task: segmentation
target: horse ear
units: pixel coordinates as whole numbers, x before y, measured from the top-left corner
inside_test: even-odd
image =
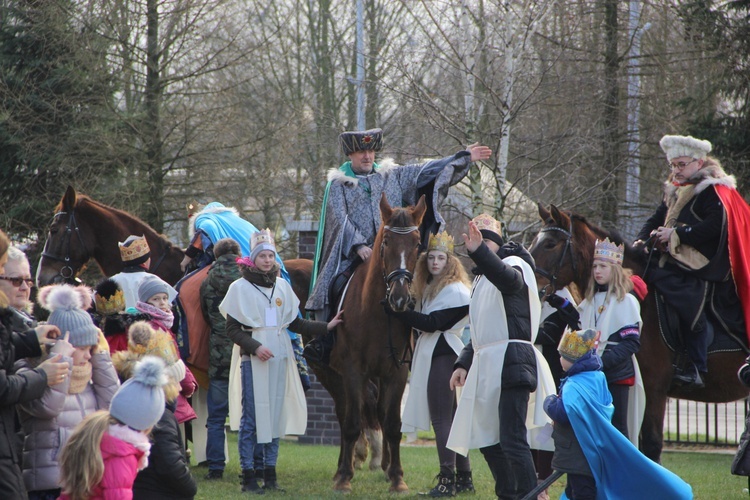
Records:
[[[420,225],[421,221],[426,211],[426,206],[425,195],[422,195],[412,211],[412,216],[415,221],[415,225]]]
[[[546,222],[551,216],[549,211],[542,205],[543,204],[539,202],[537,203],[538,207],[538,210],[541,220]]]
[[[550,207],[550,214],[554,221],[560,225],[566,222],[567,216],[558,209],[555,205],[551,204]]]
[[[76,202],[76,191],[72,186],[68,185],[65,193],[62,200],[62,205],[64,209],[69,209],[75,206]]]
[[[393,211],[387,199],[385,192],[383,192],[381,196],[380,205],[381,216],[384,224],[388,222],[392,216]]]

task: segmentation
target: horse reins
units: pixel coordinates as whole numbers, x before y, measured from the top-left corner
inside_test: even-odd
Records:
[[[75,271],[70,264],[70,246],[71,234],[75,232],[82,247],[85,258],[82,264],[88,261],[90,257],[76,220],[75,213],[75,209],[71,210],[63,238],[63,245],[65,256],[61,256],[48,252],[47,248],[49,241],[49,236],[45,244],[42,254],[43,257],[58,261],[66,264],[57,272],[64,280],[73,280]],[[58,216],[67,214],[69,212],[57,212],[53,217],[53,222]]]
[[[540,297],[546,295],[548,286],[551,288],[551,293],[554,293],[556,283],[557,275],[567,255],[571,256],[570,257],[573,272],[574,276],[577,273],[576,264],[572,249],[572,241],[573,221],[571,217],[569,230],[555,226],[540,229],[540,233],[555,231],[563,233],[566,237],[566,241],[565,246],[557,263],[552,271],[547,271],[537,266],[535,271],[543,277],[548,279],[550,283],[539,291]]]
[[[398,279],[404,279],[411,285],[413,278],[413,273],[407,269],[400,268],[393,271],[386,275],[383,250],[385,245],[383,241],[380,248],[380,255],[384,280],[386,287],[385,302],[389,300],[392,282]],[[391,319],[390,315],[387,315],[388,347],[389,355],[393,361],[397,369],[406,364],[410,364],[413,356],[413,352],[410,341],[407,341],[404,351],[400,359],[399,359],[394,346],[392,333],[390,325]],[[384,230],[403,235],[409,234],[415,231],[419,231],[419,226],[392,226],[384,225]]]

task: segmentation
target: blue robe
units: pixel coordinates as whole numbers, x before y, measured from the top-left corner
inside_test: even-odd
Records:
[[[601,371],[585,371],[568,378],[562,388],[562,401],[567,415],[591,469],[597,485],[597,499],[693,499],[692,487],[675,474],[649,459],[644,455],[610,423],[613,410],[605,376]],[[568,498],[563,492],[562,498]]]

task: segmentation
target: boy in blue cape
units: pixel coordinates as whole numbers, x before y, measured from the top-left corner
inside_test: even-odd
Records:
[[[562,379],[559,395],[551,395],[545,400],[544,409],[554,422],[553,438],[555,443],[555,450],[552,468],[567,474],[567,484],[562,499],[631,499],[652,498],[693,499],[692,488],[675,474],[647,458],[611,424],[613,409],[612,398],[607,388],[606,378],[601,370],[602,366],[601,358],[595,353],[600,333],[590,330],[580,331],[566,331],[558,347],[566,377]]]

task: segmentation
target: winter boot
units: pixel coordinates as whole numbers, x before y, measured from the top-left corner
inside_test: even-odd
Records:
[[[431,490],[425,493],[420,493],[420,495],[425,495],[432,498],[453,497],[456,495],[455,478],[455,474],[452,472],[441,471],[436,477],[438,481],[437,485]]]
[[[264,494],[265,492],[259,485],[257,479],[256,479],[254,470],[242,470],[242,492],[247,492],[257,494]]]
[[[221,469],[209,469],[209,470],[205,477],[206,480],[221,480],[223,477],[223,470]]]
[[[284,490],[280,488],[277,482],[276,467],[268,467],[262,472],[264,472],[263,476],[264,482],[263,488],[266,490],[273,490],[283,492]]]
[[[456,476],[456,493],[460,494],[463,493],[474,493],[475,491],[472,478],[472,471],[457,471]]]

